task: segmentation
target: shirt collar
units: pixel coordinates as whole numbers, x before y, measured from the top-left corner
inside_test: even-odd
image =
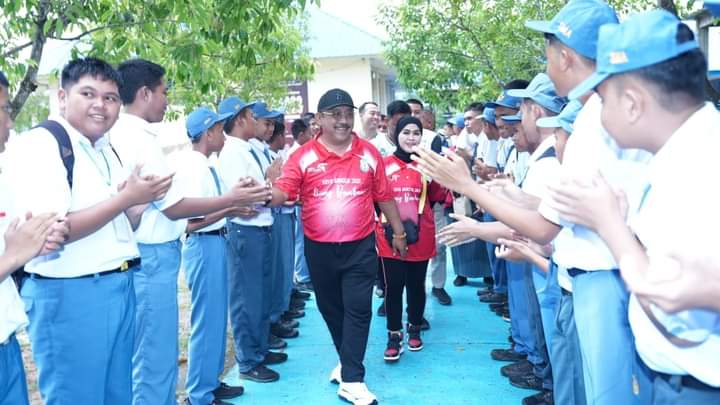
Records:
[[[72,143],[76,143],[83,144],[89,147],[91,147],[97,150],[100,150],[109,145],[107,134],[104,135],[96,141],[94,146],[87,137],[82,134],[77,130],[66,120],[60,115],[53,115],[48,118],[51,120],[56,121],[62,125],[66,131]]]
[[[324,158],[332,156],[344,157],[350,154],[358,154],[359,147],[360,143],[358,135],[354,131],[352,134],[352,141],[348,148],[342,155],[338,155],[328,149],[321,143],[319,139],[322,134],[322,130],[312,141],[314,144],[314,149]]]
[[[544,139],[537,148],[531,155],[529,161],[532,162],[536,161],[539,157],[549,149],[554,146],[556,141],[554,136],[548,136],[545,140]]]

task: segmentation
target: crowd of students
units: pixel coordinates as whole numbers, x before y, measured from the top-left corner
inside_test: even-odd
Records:
[[[483,278],[488,287],[478,291],[479,299],[510,324],[510,347],[492,350],[492,359],[508,363],[499,370],[513,386],[539,391],[523,400],[523,404],[667,404],[720,402],[720,281],[711,232],[720,225],[713,210],[720,195],[708,186],[720,122],[720,113],[705,97],[707,65],[691,30],[671,14],[658,10],[632,15],[620,24],[612,7],[598,0],[572,0],[550,21],[528,21],[525,26],[544,35],[547,70],[528,80],[509,80],[497,100],[474,103],[435,133],[434,114],[417,99],[390,102],[385,116],[374,101],[359,105],[359,133],[354,133],[356,104],[345,90],[331,89],[320,98],[316,112],[290,122],[288,140],[283,112],[232,95],[213,108],[200,106],[185,118],[189,148],[166,157],[150,124],[162,121],[168,104],[164,68],[147,60],[133,59],[114,67],[97,58],[74,59],[62,69],[59,94],[60,112],[9,143],[1,176],[0,218],[5,236],[0,265],[0,404],[28,404],[27,384],[16,332],[27,326],[42,399],[47,403],[174,404],[178,369],[178,277],[182,266],[191,297],[186,404],[222,404],[243,394],[245,388],[222,383],[228,318],[240,378],[263,383],[277,382],[280,374],[268,367],[288,360],[285,339],[296,338],[305,302],[313,293],[340,360],[330,375],[341,398],[358,405],[379,401],[364,383],[373,290],[385,300],[376,312],[387,319],[386,362],[398,362],[404,350],[422,351],[427,272],[433,297],[442,305],[453,304],[445,288],[448,246],[459,288],[470,278]],[[4,150],[11,126],[7,79],[0,73],[0,151]]]

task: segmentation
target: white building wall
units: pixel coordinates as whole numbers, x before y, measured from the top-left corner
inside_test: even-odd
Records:
[[[369,59],[365,58],[335,58],[333,59],[320,59],[315,61],[315,71],[314,78],[308,82],[308,107],[311,112],[315,112],[320,98],[326,91],[335,88],[340,88],[347,91],[353,99],[354,103],[358,106],[363,102],[372,100],[372,91],[371,68]]]

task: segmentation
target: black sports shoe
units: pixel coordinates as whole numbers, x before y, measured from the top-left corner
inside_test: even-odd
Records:
[[[270,325],[270,332],[271,334],[283,339],[294,338],[298,337],[299,333],[297,329],[285,327],[282,323],[275,323]]]
[[[216,399],[232,399],[241,396],[244,392],[244,388],[241,386],[231,386],[225,383],[220,383],[220,386],[213,390],[213,394]]]
[[[292,291],[291,295],[291,299],[295,299],[306,300],[310,299],[312,295],[310,293],[301,291],[296,288],[293,288]]]
[[[477,295],[480,296],[494,292],[493,291],[492,287],[487,288],[479,288],[476,292]]]
[[[543,381],[532,373],[531,374],[513,377],[509,379],[511,385],[519,388],[528,389],[533,389],[539,391],[543,389]]]
[[[383,301],[377,310],[377,315],[381,317],[385,317],[386,315],[385,301],[383,299]]]
[[[527,357],[526,355],[515,352],[513,349],[495,349],[491,351],[491,358],[496,361],[517,362],[526,359]]]
[[[507,302],[508,300],[507,294],[489,293],[479,296],[479,301],[485,303],[496,303]]]
[[[314,292],[314,288],[311,282],[300,282],[302,283],[297,283],[295,284],[297,289],[302,292]]]
[[[431,291],[432,295],[436,298],[441,305],[451,305],[452,301],[451,297],[449,296],[444,288],[435,288],[433,287]]]
[[[285,319],[285,318],[281,316],[279,322],[283,327],[293,329],[293,328],[297,328],[301,325],[300,324],[297,320],[291,319]]]
[[[305,316],[305,314],[304,310],[289,309],[289,310],[285,312],[287,318],[292,319],[301,318]]]
[[[395,362],[399,360],[400,356],[403,352],[403,332],[388,332],[388,340],[386,349],[384,352],[384,360],[387,362]]]
[[[287,342],[284,340],[272,334],[270,334],[269,339],[269,349],[275,350],[279,350],[284,348],[287,347]]]
[[[463,286],[467,284],[467,277],[458,275],[455,279],[454,278],[453,284],[457,287]]]
[[[534,367],[532,363],[526,359],[507,365],[503,366],[500,370],[501,375],[508,377],[513,377],[528,374],[532,372]]]
[[[262,363],[264,365],[273,365],[283,363],[288,360],[288,356],[286,353],[269,351],[266,355]]]
[[[487,285],[488,286],[492,287],[494,284],[494,280],[492,276],[488,276],[483,278],[483,283]]]
[[[306,305],[305,300],[299,299],[291,299],[289,306],[290,310],[291,309],[303,310],[304,309]]]
[[[495,311],[502,308],[508,309],[510,307],[509,306],[508,302],[498,302],[496,303],[491,303],[489,304],[489,308],[494,311]]]
[[[553,391],[549,390],[543,390],[541,392],[523,399],[522,402],[523,405],[554,405]]]
[[[420,327],[422,331],[426,331],[430,329],[430,325],[427,319],[423,317],[422,320]]]
[[[260,383],[265,383],[274,382],[279,380],[279,374],[263,365],[259,365],[254,368],[246,372],[240,372],[239,375],[240,378]]]

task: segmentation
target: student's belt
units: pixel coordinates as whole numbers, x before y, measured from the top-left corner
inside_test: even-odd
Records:
[[[30,278],[37,279],[57,280],[68,279],[80,279],[89,278],[100,277],[112,274],[117,273],[125,272],[141,264],[141,260],[140,257],[125,261],[118,267],[114,269],[109,270],[80,276],[72,277],[49,277],[33,273],[30,274]]]
[[[223,227],[218,229],[209,231],[197,232],[192,232],[188,233],[188,236],[193,235],[199,235],[205,236],[209,235],[224,236],[228,234],[227,228]]]

